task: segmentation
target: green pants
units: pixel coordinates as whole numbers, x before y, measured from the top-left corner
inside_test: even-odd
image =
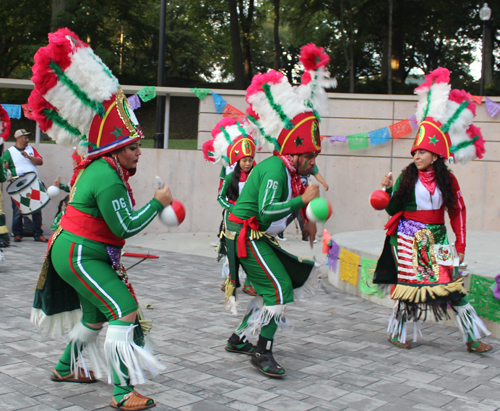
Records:
[[[96,323],[116,320],[137,310],[137,305],[133,296],[111,267],[111,262],[104,244],[86,241],[78,241],[76,236],[66,232],[62,232],[55,241],[51,250],[51,257],[52,263],[58,275],[76,291],[79,297],[83,314],[82,321],[89,323]]]
[[[263,240],[252,240],[247,243],[247,258],[239,258],[239,260],[258,295],[262,296],[264,300],[264,305],[269,306],[287,304],[293,302],[293,287],[292,282],[283,264],[273,248],[270,244]]]

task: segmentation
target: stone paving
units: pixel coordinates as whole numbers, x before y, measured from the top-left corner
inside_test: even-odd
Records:
[[[240,411],[403,410],[460,410],[489,411],[500,410],[500,341],[490,338],[485,340],[496,347],[492,352],[482,355],[467,353],[456,329],[432,323],[424,324],[423,335],[410,351],[390,346],[385,329],[390,310],[337,290],[325,280],[315,296],[288,307],[288,316],[295,328],[290,332],[279,334],[274,355],[289,374],[284,380],[269,379],[253,368],[245,355],[231,354],[224,350],[224,343],[240,320],[222,309],[220,265],[210,258],[154,250],[161,259],[146,261],[131,270],[130,276],[142,307],[149,303],[153,309],[143,309],[147,317],[154,319],[153,335],[158,347],[158,356],[168,369],[137,390],[143,394],[152,396],[157,402],[156,410],[205,411]],[[112,388],[103,382],[87,385],[53,383],[48,377],[64,346],[64,342],[41,336],[29,320],[33,291],[46,247],[28,239],[5,250],[6,262],[0,265],[0,410],[69,411],[108,409]],[[241,312],[251,298],[241,293]],[[144,253],[144,249],[128,247],[127,251]],[[127,266],[136,261],[124,259]]]

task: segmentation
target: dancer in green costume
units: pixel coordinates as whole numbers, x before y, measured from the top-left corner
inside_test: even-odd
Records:
[[[228,217],[225,233],[228,255],[233,255],[233,260],[242,264],[257,293],[257,297],[252,301],[242,322],[229,339],[226,347],[228,351],[252,355],[250,361],[259,371],[271,377],[283,377],[287,374],[274,358],[272,351],[274,338],[277,329],[288,325],[285,313],[286,304],[294,302],[294,291],[303,288],[309,280],[314,280],[310,274],[315,264],[311,261],[302,261],[281,249],[274,237],[284,230],[287,216],[298,210],[302,210],[307,234],[314,240],[316,229],[315,223],[308,222],[303,209],[312,199],[319,196],[319,185],[304,187],[299,176],[312,173],[321,145],[319,130],[319,114],[326,111],[327,101],[324,88],[334,85],[325,68],[329,60],[323,49],[310,44],[302,48],[301,59],[305,69],[302,85],[294,89],[282,74],[273,70],[255,76],[246,94],[246,100],[250,105],[247,111],[247,131],[263,142],[271,143],[275,155],[263,161],[254,167],[237,202]],[[256,347],[248,340],[259,338]]]
[[[147,226],[163,208],[173,200],[168,186],[155,191],[154,198],[138,210],[134,210],[135,201],[127,179],[135,173],[141,151],[138,144],[143,134],[130,106],[117,81],[90,48],[80,41],[76,35],[67,29],[61,29],[49,36],[49,45],[37,51],[33,68],[35,88],[29,99],[35,118],[42,129],[59,143],[72,147],[78,144],[82,153],[88,149],[88,156],[76,167],[71,183],[70,200],[58,228],[50,239],[49,247],[36,289],[31,319],[44,331],[55,335],[71,326],[68,345],[53,371],[51,379],[56,382],[93,383],[101,376],[101,365],[108,372],[108,382],[114,384],[113,400],[109,406],[126,410],[141,410],[155,406],[154,400],[141,395],[134,390],[134,385],[147,381],[141,365],[154,373],[164,368],[152,355],[137,315],[138,306],[133,290],[128,283],[120,258],[125,239],[137,234]],[[106,361],[102,360],[97,347],[97,337],[105,321],[108,325],[104,346]],[[90,370],[81,353],[87,351],[94,370]],[[58,84],[59,90],[50,89],[48,84]],[[73,110],[67,110],[67,104],[74,104]]]

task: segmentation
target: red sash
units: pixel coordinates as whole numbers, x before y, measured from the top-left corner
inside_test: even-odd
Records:
[[[241,258],[247,258],[246,242],[248,241],[248,228],[256,231],[259,230],[259,225],[257,220],[255,216],[254,216],[247,220],[244,220],[238,217],[231,213],[229,215],[229,221],[236,223],[243,224],[243,226],[239,234],[237,239],[237,243],[238,257]]]
[[[91,216],[83,212],[68,204],[65,214],[61,217],[61,225],[63,229],[80,236],[94,241],[117,246],[121,246],[125,245],[125,240],[116,236],[113,233],[106,223],[104,219]]]
[[[427,210],[405,211],[400,211],[393,216],[384,227],[387,231],[387,236],[392,236],[396,234],[399,222],[399,220],[403,217],[407,219],[417,221],[426,224],[444,224],[444,207],[439,208],[441,209],[435,210]]]

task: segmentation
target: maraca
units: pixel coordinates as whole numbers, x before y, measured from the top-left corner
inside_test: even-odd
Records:
[[[59,195],[60,192],[60,188],[54,185],[52,185],[47,188],[47,193],[50,198],[53,198]],[[60,181],[60,176],[57,176],[56,180],[59,181]]]
[[[324,223],[329,219],[332,213],[332,207],[331,202],[323,198],[319,197],[313,199],[307,206],[306,211],[306,215],[308,219],[314,222],[320,222]]]
[[[161,211],[160,216],[160,220],[166,225],[170,227],[176,227],[180,225],[184,221],[185,217],[185,209],[183,205],[180,201],[176,200],[172,200],[171,204],[167,206]]]
[[[387,193],[386,191],[386,187],[384,186],[381,190],[377,190],[372,193],[369,199],[369,201],[372,207],[376,210],[380,210],[385,209],[388,205],[390,201],[390,197]],[[387,175],[392,175],[392,172]]]
[[[50,198],[53,198],[59,195],[60,191],[59,187],[52,185],[47,188],[47,193]]]
[[[185,207],[180,201],[176,200],[172,200],[171,204],[167,206],[160,212],[159,217],[162,222],[169,227],[176,227],[180,225],[184,221],[185,217]],[[164,187],[164,183],[159,176],[155,176],[157,181],[155,185],[157,189]]]

